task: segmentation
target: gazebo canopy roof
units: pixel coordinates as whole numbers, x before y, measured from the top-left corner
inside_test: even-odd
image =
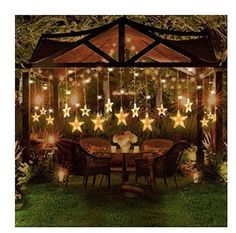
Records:
[[[165,30],[143,25],[122,17],[104,26],[83,31],[58,34],[43,34],[40,39],[27,65],[31,67],[51,68],[62,67],[95,67],[99,66],[106,67],[216,67],[220,65],[216,59],[212,45],[207,32],[206,31],[194,32],[186,32]],[[163,39],[164,35],[174,35],[180,39],[176,40]],[[183,36],[191,37],[191,39],[183,39]]]

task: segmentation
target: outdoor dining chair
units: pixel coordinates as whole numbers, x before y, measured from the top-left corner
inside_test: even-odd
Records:
[[[152,180],[153,184],[156,184],[156,178],[163,178],[165,185],[168,190],[167,178],[170,177],[174,177],[174,181],[176,186],[176,188],[178,188],[177,179],[177,173],[178,167],[182,154],[184,150],[187,146],[187,141],[183,140],[181,140],[173,145],[172,147],[161,156],[159,156],[151,158],[138,158],[135,160],[136,164],[136,183],[138,183],[138,178],[141,177],[145,177],[149,184],[150,186]]]
[[[65,139],[61,139],[57,144],[58,151],[55,160],[56,165],[65,168],[68,172],[66,179],[66,185],[68,184],[70,175],[77,175],[83,177],[83,184],[85,188],[87,188],[88,178],[89,176],[93,176],[93,184],[95,183],[96,175],[106,175],[108,178],[108,186],[110,190],[110,162],[111,158],[106,156],[102,157],[97,157],[89,153],[82,147],[80,143],[71,140]]]

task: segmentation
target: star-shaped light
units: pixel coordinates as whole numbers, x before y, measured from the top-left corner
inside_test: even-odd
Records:
[[[185,128],[184,121],[187,117],[188,116],[181,116],[180,112],[178,109],[177,115],[174,117],[170,117],[171,119],[175,121],[174,128],[175,128],[179,125]]]
[[[118,118],[118,122],[117,125],[118,125],[122,124],[127,125],[126,120],[127,115],[128,117],[128,113],[124,113],[123,109],[124,108],[120,107],[120,112],[114,115]]]
[[[105,105],[106,109],[106,113],[112,112],[112,108],[113,102],[111,102],[110,98],[108,98],[107,103]]]
[[[82,111],[82,116],[86,116],[84,115],[89,116],[89,111],[90,113],[91,109],[88,109],[86,105],[87,104],[85,104],[83,109],[79,109]]]
[[[153,123],[154,119],[149,119],[149,116],[147,112],[144,119],[141,119],[141,121],[143,124],[143,131],[146,131],[144,130],[149,129],[151,131],[152,131],[152,127],[151,124]]]
[[[39,116],[35,110],[35,112],[33,116],[32,114],[33,122],[35,121],[39,121],[40,114]]]
[[[207,128],[209,120],[208,121],[205,117],[205,115],[202,120],[200,122],[202,123],[202,127],[206,126]]]
[[[46,111],[44,107],[43,106],[41,110],[40,108],[40,114],[42,115],[46,115]]]
[[[53,125],[54,118],[51,117],[51,115],[50,113],[48,118],[46,118],[47,122],[47,125],[52,124]]]
[[[74,118],[76,119],[72,122],[69,122],[69,123],[73,128],[72,129],[72,133],[77,130],[81,132],[82,132],[81,126],[85,123],[83,122],[79,122],[77,117]]]
[[[165,113],[167,110],[167,108],[164,108],[163,105],[162,103],[160,108],[157,108],[159,117],[160,115],[164,115],[165,117],[166,113]]]
[[[185,104],[186,110],[186,114],[188,112],[192,112],[192,111],[191,107],[193,103],[191,103],[189,98],[187,98],[187,103]]]
[[[71,108],[70,106],[69,108],[67,103],[65,103],[65,108],[63,110],[64,114],[64,118],[66,118],[68,116],[69,118],[70,114],[71,113],[69,113]]]
[[[92,119],[92,122],[96,125],[94,127],[94,131],[96,131],[97,129],[101,129],[99,130],[103,131],[103,124],[105,120],[106,119],[101,118],[100,114],[98,112],[95,119]]]
[[[134,118],[136,115],[138,118],[138,112],[140,108],[141,107],[137,107],[135,102],[134,104],[134,108],[130,110],[133,112],[132,117]]]

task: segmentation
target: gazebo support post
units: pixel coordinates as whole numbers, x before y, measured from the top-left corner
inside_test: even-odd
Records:
[[[204,164],[204,156],[202,140],[203,140],[203,133],[202,126],[200,121],[201,121],[204,115],[203,96],[203,89],[201,88],[197,88],[197,104],[196,102],[197,108],[197,159],[196,157],[197,162],[197,166],[201,171],[201,169]],[[202,86],[202,81],[199,76],[201,72],[199,71],[201,71],[198,67],[196,70],[196,81],[197,85]]]
[[[220,69],[216,69],[216,101],[216,120],[215,133],[216,157],[218,161],[221,161],[223,158],[223,148],[224,144],[223,139],[223,121],[222,102],[222,70]]]
[[[24,159],[27,159],[28,155],[28,150],[30,142],[30,112],[29,89],[29,69],[22,69],[23,85],[23,94],[22,113],[22,142],[24,149],[25,147],[24,154]]]

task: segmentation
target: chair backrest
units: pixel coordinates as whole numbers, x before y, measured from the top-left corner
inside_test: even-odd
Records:
[[[166,150],[170,149],[174,143],[174,142],[168,139],[151,139],[144,141],[142,145],[142,151],[148,151],[148,148],[166,148]]]
[[[169,177],[175,175],[176,173],[177,168],[183,152],[184,150],[187,146],[187,141],[183,140],[181,140],[173,145],[161,158],[155,158],[153,162],[153,168],[154,176],[158,177],[162,177],[164,176]]]
[[[55,163],[58,165],[68,169],[69,170],[69,174],[78,175],[79,175],[83,174],[84,168],[84,159],[82,153],[80,153],[80,146],[77,142],[67,139],[61,139],[56,145],[58,149]]]
[[[86,152],[91,153],[99,151],[105,151],[110,150],[111,146],[110,142],[107,140],[99,138],[83,138],[85,139],[81,139],[79,142],[81,146]]]

